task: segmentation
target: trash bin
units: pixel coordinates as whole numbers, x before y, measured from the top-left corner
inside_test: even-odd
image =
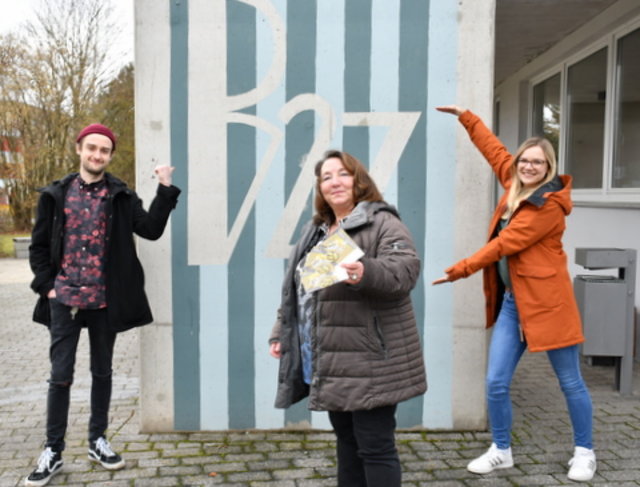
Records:
[[[582,354],[586,356],[595,356],[620,357],[624,355],[626,342],[626,318],[625,314],[627,286],[623,279],[604,275],[578,275],[574,280],[574,289],[581,315],[584,333],[586,340],[582,347]]]
[[[28,258],[29,252],[29,247],[31,243],[31,237],[13,237],[15,258]]]
[[[616,371],[615,384],[622,394],[631,394],[632,387],[635,305],[636,249],[598,248],[577,248],[575,256],[576,263],[590,270],[617,269],[617,275],[579,275],[574,278],[574,289],[583,324],[583,330],[586,340],[582,347],[582,354],[586,356],[603,356],[616,358]]]

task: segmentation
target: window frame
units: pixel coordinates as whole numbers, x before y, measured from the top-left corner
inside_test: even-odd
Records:
[[[568,122],[568,72],[570,67],[584,60],[601,49],[606,48],[607,59],[606,64],[606,91],[603,142],[602,169],[603,185],[598,188],[573,188],[572,193],[575,204],[587,206],[623,206],[640,207],[640,188],[612,188],[613,162],[613,154],[616,124],[615,111],[619,95],[619,83],[617,70],[618,46],[620,39],[640,28],[640,17],[628,22],[573,53],[562,60],[530,77],[528,83],[528,101],[526,124],[526,133],[531,137],[534,124],[534,87],[560,73],[560,105],[561,109],[560,132],[557,155],[559,172],[564,173],[566,165]]]

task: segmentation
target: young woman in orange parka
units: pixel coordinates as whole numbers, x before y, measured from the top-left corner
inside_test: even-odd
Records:
[[[584,341],[580,318],[561,240],[565,227],[565,218],[573,208],[570,196],[571,176],[557,174],[556,154],[548,140],[537,137],[527,139],[512,156],[497,137],[470,111],[453,105],[437,107],[439,111],[456,115],[467,131],[472,141],[488,161],[505,191],[498,204],[490,223],[488,243],[474,254],[445,270],[446,275],[432,284],[454,281],[482,270],[486,303],[487,328],[494,324],[489,353],[486,383],[488,406],[493,442],[487,452],[469,463],[468,470],[478,474],[486,474],[496,469],[513,467],[513,461],[510,447],[512,408],[509,392],[513,373],[525,349],[535,352],[546,351],[565,396],[574,432],[574,453],[570,461],[569,480],[591,481],[596,469],[596,461],[592,443],[592,405],[590,396],[580,372],[578,344]]]

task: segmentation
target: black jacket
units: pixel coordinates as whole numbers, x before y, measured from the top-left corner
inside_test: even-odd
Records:
[[[144,273],[137,256],[133,234],[152,240],[160,238],[163,233],[171,211],[175,207],[180,190],[176,187],[160,185],[148,211],[144,210],[141,199],[120,180],[106,172],[106,178],[109,190],[109,199],[107,204],[106,273],[107,310],[110,324],[114,331],[121,331],[150,323],[153,319],[144,288]],[[33,316],[34,321],[49,325],[50,318],[47,294],[52,289],[62,261],[64,226],[64,199],[69,184],[78,174],[74,173],[54,182],[41,190],[29,253],[30,266],[35,276],[30,287],[40,295]]]

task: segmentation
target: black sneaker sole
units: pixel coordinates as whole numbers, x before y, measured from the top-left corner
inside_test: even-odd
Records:
[[[88,454],[88,456],[89,460],[95,463],[98,463],[103,467],[108,470],[118,470],[123,469],[126,465],[126,463],[124,459],[123,459],[116,463],[110,463],[104,462],[95,457],[91,454]]]

